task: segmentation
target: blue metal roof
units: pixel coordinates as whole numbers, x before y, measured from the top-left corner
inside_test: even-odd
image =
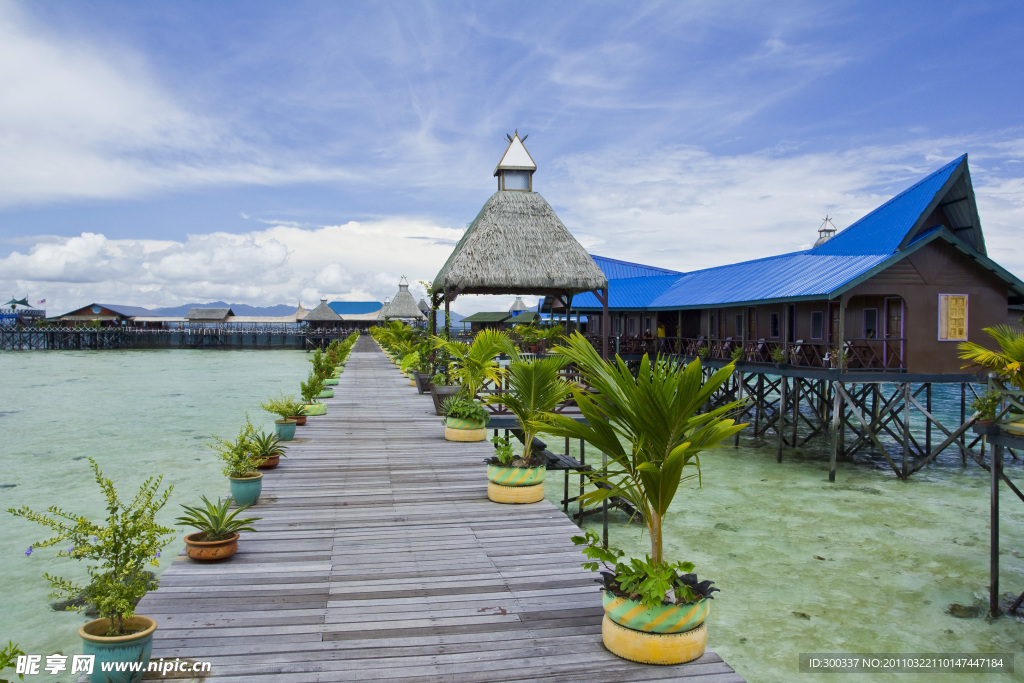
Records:
[[[686,273],[667,274],[672,272],[604,258],[594,257],[609,279],[609,309],[674,309],[817,297],[831,295],[886,261],[899,251],[900,244],[922,219],[940,191],[966,161],[964,155],[934,172],[862,218],[820,246],[807,250]],[[600,304],[594,294],[587,293],[574,297],[573,308],[600,310]],[[927,226],[914,236],[913,245],[933,235],[940,226]],[[631,272],[641,276],[616,275]]]
[[[679,275],[683,273],[678,271],[635,263],[590,254],[592,258],[609,280],[616,279],[674,274]]]
[[[669,289],[648,304],[652,308],[718,305],[800,297],[824,296],[889,258],[890,254],[844,255],[818,255],[811,252],[798,252],[769,258],[728,265],[687,274],[681,278]]]
[[[649,306],[651,302],[669,289],[678,281],[685,276],[680,273],[649,276],[613,279],[609,278],[609,308],[644,308]],[[583,309],[588,308],[601,309],[601,304],[592,291],[579,294],[573,296],[572,309]]]
[[[966,154],[944,166],[868,214],[823,244],[811,250],[814,254],[891,254],[895,252],[939,191],[960,165],[966,161]]]
[[[337,302],[329,302],[328,307],[341,316],[347,315],[355,315],[372,313],[380,310],[383,306],[382,302],[370,301],[355,302],[343,301]]]

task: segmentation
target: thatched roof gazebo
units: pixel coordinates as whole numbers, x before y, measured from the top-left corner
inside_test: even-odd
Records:
[[[568,230],[544,198],[533,191],[532,178],[536,166],[516,131],[494,173],[498,180],[498,191],[490,197],[462,237],[432,283],[433,311],[444,301],[447,321],[450,303],[460,294],[536,294],[557,297],[569,310],[573,294],[590,291],[607,307],[608,281],[601,269]],[[436,331],[436,312],[430,327]],[[607,332],[602,326],[602,339],[606,341]]]
[[[404,275],[399,282],[399,290],[391,301],[382,310],[383,319],[414,321],[423,321],[425,317],[423,313],[418,306],[409,290],[408,281]]]
[[[333,329],[343,326],[344,319],[328,306],[327,297],[323,297],[320,303],[317,307],[305,314],[301,321],[308,324],[310,328],[319,329]]]

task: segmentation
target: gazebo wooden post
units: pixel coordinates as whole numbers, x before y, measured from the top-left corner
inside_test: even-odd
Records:
[[[571,316],[570,312],[573,295],[571,293],[567,293],[564,299],[565,322],[566,336],[571,335]]]
[[[609,329],[610,325],[609,308],[609,300],[608,287],[602,289],[594,290],[595,295],[602,304],[601,334],[602,344],[602,358],[606,360],[609,358]]]

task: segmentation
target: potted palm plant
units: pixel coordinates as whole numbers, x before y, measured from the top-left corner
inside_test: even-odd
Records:
[[[734,370],[730,364],[712,374],[705,382],[699,359],[683,367],[670,359],[642,357],[637,378],[618,355],[614,362],[603,361],[588,341],[577,332],[555,352],[575,364],[592,391],[574,390],[573,395],[587,422],[581,423],[561,414],[547,414],[543,431],[558,436],[581,439],[609,457],[608,467],[595,480],[605,487],[588,491],[581,497],[580,506],[619,496],[634,506],[644,518],[651,544],[651,555],[622,563],[622,552],[598,546],[596,534],[573,538],[576,543],[586,546],[585,555],[611,565],[604,582],[605,617],[601,628],[606,648],[619,656],[636,661],[663,664],[681,663],[701,656],[707,643],[704,621],[709,608],[710,582],[698,582],[689,563],[665,559],[662,541],[663,522],[681,482],[700,477],[699,453],[722,442],[745,427],[728,418],[743,405],[737,401],[697,414]],[[597,562],[584,563],[585,567],[598,570]]]
[[[503,330],[485,329],[478,333],[471,344],[434,337],[434,346],[451,358],[449,374],[452,381],[459,386],[458,397],[462,402],[451,400],[444,402],[445,410],[446,439],[458,441],[483,441],[486,437],[485,429],[487,414],[486,410],[475,410],[470,404],[480,405],[476,398],[487,381],[499,384],[506,371],[498,365],[497,359],[502,353],[514,357],[518,353],[509,337]],[[458,434],[458,430],[469,430],[470,434]],[[448,414],[454,408],[458,411],[455,415]]]
[[[544,497],[544,479],[547,465],[544,459],[534,455],[533,442],[538,430],[543,428],[542,417],[559,406],[572,391],[573,385],[559,376],[559,372],[567,361],[562,355],[526,360],[515,359],[510,363],[507,392],[489,396],[486,403],[503,404],[518,419],[523,445],[523,452],[519,458],[511,457],[511,447],[496,442],[496,455],[487,461],[488,495],[490,500],[501,503],[522,503],[537,502]]]
[[[238,541],[241,531],[256,531],[251,524],[262,519],[257,517],[247,518],[238,518],[239,513],[248,508],[247,504],[240,506],[233,511],[229,511],[231,499],[218,500],[216,504],[202,496],[203,507],[181,505],[186,514],[176,519],[177,523],[194,528],[198,531],[185,536],[186,555],[193,560],[210,562],[226,560],[237,552]]]
[[[84,586],[67,579],[44,573],[44,578],[50,583],[53,597],[75,598],[84,595],[87,603],[73,602],[69,609],[81,610],[90,605],[98,611],[99,618],[88,622],[79,629],[84,654],[96,656],[93,681],[126,681],[124,672],[105,672],[103,664],[117,662],[142,662],[142,669],[130,679],[140,680],[149,660],[153,634],[157,626],[153,619],[135,614],[135,606],[146,593],[156,588],[160,579],[146,568],[158,566],[161,549],[173,538],[174,530],[156,523],[156,516],[166,503],[173,486],[160,491],[163,477],[147,478],[131,501],[121,500],[112,481],[104,476],[96,461],[89,458],[95,480],[106,499],[107,516],[105,521],[93,521],[84,515],[70,513],[53,505],[43,514],[25,507],[8,509],[9,513],[38,523],[52,530],[56,535],[31,546],[25,554],[32,556],[34,549],[59,545],[57,556],[87,562],[88,581]]]
[[[223,463],[222,473],[229,478],[231,495],[234,501],[239,505],[251,505],[256,503],[261,492],[263,474],[257,471],[261,459],[254,455],[253,438],[254,430],[247,416],[245,424],[233,442],[215,436],[206,444],[214,450]]]

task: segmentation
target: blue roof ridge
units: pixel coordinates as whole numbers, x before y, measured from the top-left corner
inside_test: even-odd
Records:
[[[923,184],[931,180],[941,174],[949,172],[950,169],[960,164],[966,160],[968,155],[965,153],[959,157],[943,166],[919,180],[896,195],[860,218],[835,235],[835,237],[838,237],[847,231],[864,222],[879,212],[900,200]],[[810,251],[824,247],[829,244],[829,240],[816,247],[813,247]],[[863,252],[866,253],[893,253],[895,252],[880,251],[878,252]]]
[[[666,274],[685,274],[684,272],[645,264],[607,257],[591,253],[591,257],[594,259],[601,259],[619,264],[641,268],[649,270],[655,270],[664,272]]]

